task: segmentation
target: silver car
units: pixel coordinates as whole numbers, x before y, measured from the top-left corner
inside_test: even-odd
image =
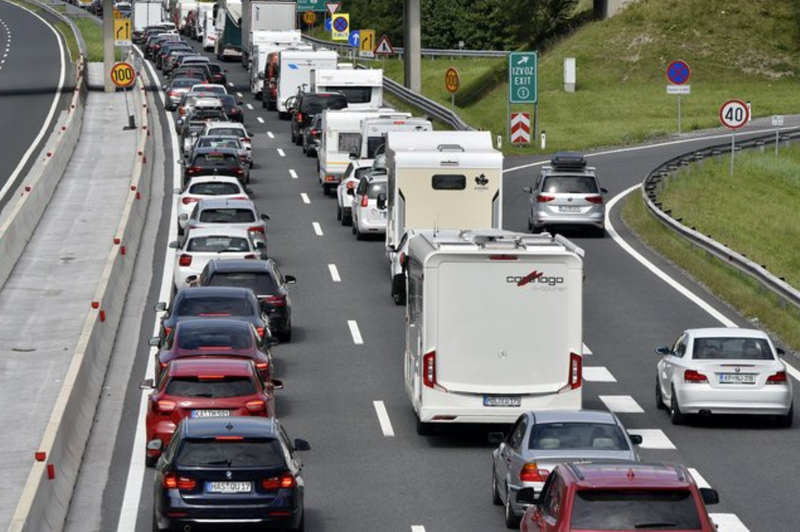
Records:
[[[388,176],[384,175],[373,175],[371,172],[362,178],[356,188],[348,190],[345,194],[352,195],[352,232],[358,240],[362,240],[368,235],[384,235],[387,229],[388,219],[387,198]]]
[[[251,200],[233,199],[207,199],[198,202],[190,215],[181,214],[179,219],[186,222],[186,233],[196,228],[214,226],[218,224],[225,224],[229,227],[246,229],[254,241],[267,242],[267,231],[266,222],[270,217],[266,214],[259,213],[255,205]],[[266,253],[266,246],[262,251]]]
[[[776,349],[767,335],[761,330],[734,328],[703,328],[685,330],[672,346],[658,346],[655,351],[662,356],[657,365],[656,404],[658,408],[668,410],[673,424],[680,424],[686,421],[687,414],[761,414],[774,416],[778,425],[788,427],[793,424],[793,387],[785,364],[779,357],[784,355],[783,349]]]
[[[495,505],[504,505],[506,526],[517,529],[521,518],[529,505],[517,501],[516,493],[523,488],[533,488],[536,493],[540,493],[549,473],[556,465],[566,462],[595,461],[640,461],[634,445],[642,443],[641,435],[629,435],[617,417],[612,412],[583,410],[579,411],[546,411],[528,412],[521,415],[506,435],[499,433],[490,433],[490,442],[500,444],[492,456],[492,500]]]
[[[526,187],[522,189],[529,194],[530,206],[528,218],[528,229],[535,233],[549,227],[567,227],[574,226],[590,228],[600,236],[604,236],[605,208],[604,194],[608,191],[599,186],[594,168],[588,167],[582,154],[558,153],[551,160],[551,165],[544,166],[533,187]]]

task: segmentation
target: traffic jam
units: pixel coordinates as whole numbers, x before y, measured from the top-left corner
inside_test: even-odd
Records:
[[[647,437],[629,432],[614,412],[583,408],[584,371],[583,316],[584,250],[557,231],[567,227],[600,239],[606,237],[606,190],[583,154],[559,153],[540,169],[533,185],[522,190],[529,202],[526,233],[503,230],[503,154],[494,146],[490,132],[436,130],[431,121],[385,105],[382,70],[356,68],[331,50],[315,49],[301,39],[294,2],[250,2],[258,17],[235,1],[207,4],[173,0],[162,21],[142,28],[133,36],[143,56],[160,73],[166,112],[172,113],[178,150],[177,211],[172,298],[154,305],[160,316],[159,333],[150,340],[155,371],[140,384],[147,392],[145,462],[155,470],[153,531],[251,527],[261,530],[305,530],[305,478],[301,455],[312,447],[281,422],[280,393],[285,384],[274,376],[282,345],[293,341],[291,289],[298,279],[281,270],[270,245],[270,215],[257,209],[250,186],[262,177],[241,95],[229,92],[228,69],[245,67],[253,97],[291,129],[291,141],[308,157],[316,160],[316,181],[335,209],[337,222],[357,240],[384,240],[387,261],[386,296],[405,308],[403,382],[419,437],[427,437],[455,424],[485,424],[493,450],[486,455],[486,486],[487,512],[491,469],[491,503],[501,507],[506,527],[526,531],[607,530],[717,530],[707,507],[720,501],[717,491],[697,481],[684,465],[641,462],[638,448]],[[757,329],[699,328],[686,330],[671,345],[657,346],[652,378],[655,405],[675,424],[684,424],[690,415],[759,414],[771,417],[777,427],[792,426],[793,388],[779,349],[766,334]],[[475,308],[492,308],[490,320]]]

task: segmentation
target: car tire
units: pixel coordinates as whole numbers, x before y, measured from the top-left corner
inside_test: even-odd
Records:
[[[294,144],[296,144],[296,136],[294,130],[295,129],[291,129],[291,142]]]
[[[496,472],[494,466],[492,469],[492,479],[491,483],[492,489],[492,503],[497,506],[504,504],[498,492],[497,487]]]
[[[434,431],[434,427],[432,423],[422,422],[417,416],[416,427],[416,431],[418,435],[423,436],[428,436],[433,435]]]
[[[600,227],[595,230],[595,236],[598,238],[605,238],[606,233],[605,228],[606,227]]]
[[[655,396],[656,406],[657,410],[667,410],[667,406],[665,404],[663,399],[663,395],[661,391],[660,384],[657,377],[656,381],[656,385]]]
[[[300,522],[298,526],[295,530],[295,532],[303,532],[305,531],[304,512],[301,516]]]
[[[794,414],[793,413],[793,404],[790,408],[789,412],[785,415],[780,416],[776,416],[775,422],[778,427],[788,428],[792,427]]]
[[[337,205],[337,218],[336,216],[337,221],[342,221],[342,209],[341,207]],[[343,222],[342,225],[344,225]]]
[[[341,222],[343,226],[350,226],[352,223],[352,214],[348,214],[347,212],[343,210]]]
[[[284,121],[288,120],[290,116],[289,113],[283,112],[279,112],[278,115],[280,120],[284,120]]]
[[[261,102],[262,106],[264,109],[268,108],[268,104],[267,99],[262,96]]]
[[[518,529],[521,521],[520,517],[516,516],[513,511],[511,507],[511,494],[510,489],[506,488],[506,495],[504,507],[504,512],[505,524],[508,529]]]
[[[680,408],[674,388],[672,388],[672,395],[670,405],[670,409],[671,421],[673,425],[683,425],[686,421],[686,416],[681,412]]]
[[[366,234],[361,232],[359,229],[357,224],[353,224],[355,231],[354,233],[357,241],[362,241],[366,239]]]
[[[393,300],[396,305],[405,305],[406,301],[406,298],[404,282],[404,276],[401,274],[396,274],[392,279],[392,296]]]
[[[331,185],[323,184],[323,191],[324,195],[329,196],[331,195],[331,191],[332,191]]]
[[[156,464],[158,460],[158,457],[155,457],[147,455],[145,457],[145,464],[147,468],[155,468]]]
[[[316,155],[316,151],[311,149],[310,146],[306,151],[306,156],[310,158],[315,157]]]
[[[305,142],[301,142],[301,146],[302,152],[303,154],[308,155],[308,150],[306,145]]]
[[[164,529],[163,529],[159,527],[157,518],[154,511],[152,523],[152,532],[164,532]]]

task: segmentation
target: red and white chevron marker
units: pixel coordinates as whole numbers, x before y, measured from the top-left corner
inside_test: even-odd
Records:
[[[530,113],[525,113],[520,112],[516,113],[511,113],[511,144],[530,144],[531,140],[531,124]]]

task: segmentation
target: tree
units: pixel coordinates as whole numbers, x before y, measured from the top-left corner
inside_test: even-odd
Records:
[[[570,20],[577,4],[577,0],[507,0],[505,10],[508,16],[508,23],[513,29],[514,37],[519,45],[526,45],[531,48],[538,48],[548,40],[563,32],[568,28]]]

